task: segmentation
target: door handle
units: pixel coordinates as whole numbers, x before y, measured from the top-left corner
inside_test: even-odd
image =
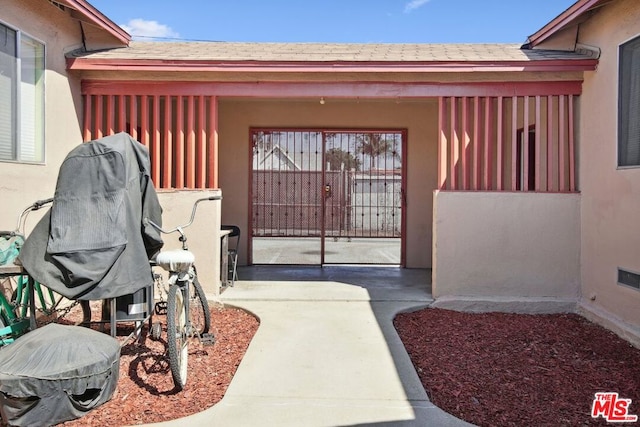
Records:
[[[325,196],[326,198],[331,197],[332,193],[332,190],[331,185],[327,184],[324,186],[324,190]]]

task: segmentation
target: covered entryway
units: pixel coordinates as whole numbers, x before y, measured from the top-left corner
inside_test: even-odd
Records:
[[[250,133],[252,147],[251,194],[251,260],[253,264],[298,264],[313,265],[336,264],[379,264],[402,265],[402,257],[404,173],[403,160],[406,132],[401,130],[253,129]]]

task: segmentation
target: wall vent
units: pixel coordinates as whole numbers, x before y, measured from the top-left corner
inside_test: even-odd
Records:
[[[622,285],[628,286],[638,290],[640,290],[640,274],[632,272],[618,268],[618,283]]]

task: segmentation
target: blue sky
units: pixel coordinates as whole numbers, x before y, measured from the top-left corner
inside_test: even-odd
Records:
[[[520,43],[570,6],[576,0],[318,0],[314,1],[268,0],[89,0],[91,4],[133,35],[186,40],[272,42],[396,43]]]

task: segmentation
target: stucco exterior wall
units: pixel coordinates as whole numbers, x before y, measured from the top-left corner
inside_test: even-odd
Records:
[[[193,224],[189,227],[184,229],[187,239],[188,248],[195,256],[199,281],[207,295],[208,299],[214,299],[220,292],[220,219],[221,201],[206,201],[199,203]],[[185,224],[189,221],[193,206],[197,199],[222,195],[219,190],[202,191],[196,190],[186,190],[184,191],[159,191],[158,195],[163,211],[162,219],[164,229],[169,229]],[[181,243],[178,239],[179,233],[163,235],[164,246],[163,250],[181,249]]]
[[[407,156],[407,209],[406,266],[410,268],[431,268],[432,192],[436,186],[437,129],[438,107],[436,98],[417,102],[371,101],[343,100],[339,101],[327,101],[325,105],[320,105],[318,101],[270,100],[221,100],[219,106],[219,165],[220,184],[224,197],[221,222],[241,225],[243,238],[238,261],[241,265],[247,262],[249,218],[249,186],[251,151],[249,143],[249,127],[322,128],[364,128],[368,129],[387,128],[408,129]]]
[[[2,194],[3,209],[0,209],[0,228],[14,228],[17,217],[24,207],[38,199],[50,198],[54,191],[59,168],[63,159],[71,149],[82,142],[80,123],[81,112],[80,81],[67,76],[64,52],[81,46],[81,36],[78,24],[62,11],[46,2],[38,0],[26,0],[22,1],[0,1],[1,14],[0,19],[4,24],[21,31],[45,44],[45,164],[27,164],[8,162],[0,162],[0,190]],[[29,221],[33,226],[36,221]]]
[[[580,266],[580,195],[573,194],[474,192],[457,192],[435,191],[434,196],[434,251],[437,255],[434,260],[432,292],[437,306],[475,311],[497,310],[535,312],[573,311],[579,294]]]
[[[640,273],[640,167],[625,169],[617,169],[618,45],[640,35],[640,3],[635,0],[619,0],[604,7],[589,21],[581,26],[579,42],[599,47],[602,51],[597,71],[585,73],[581,109],[580,174],[582,197],[582,304],[587,314],[597,318],[624,335],[634,334],[640,344],[640,291],[617,284],[617,267]]]

